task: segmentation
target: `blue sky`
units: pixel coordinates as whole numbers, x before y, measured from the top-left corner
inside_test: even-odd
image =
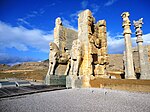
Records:
[[[0,0],[0,63],[12,64],[21,62],[32,61],[39,61],[43,60],[48,59],[49,47],[49,42],[53,40],[53,30],[55,26],[55,19],[58,17],[62,17],[63,25],[67,27],[72,29],[77,30],[77,16],[79,12],[86,9],[90,9],[95,17],[96,21],[103,19],[105,19],[107,23],[108,47],[108,52],[112,54],[115,53],[122,53],[124,49],[124,40],[122,34],[123,31],[122,26],[122,22],[121,13],[125,11],[130,11],[130,20],[133,25],[133,20],[137,20],[141,18],[144,18],[143,32],[144,44],[150,44],[150,13],[149,15],[150,8],[150,4],[149,0]],[[136,39],[134,34],[135,30],[132,24],[131,29],[133,34],[132,35],[133,46],[136,46],[135,39]]]

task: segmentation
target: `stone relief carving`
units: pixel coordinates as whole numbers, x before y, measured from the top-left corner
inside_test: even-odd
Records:
[[[48,75],[54,75],[55,73],[55,69],[57,64],[59,64],[68,63],[69,61],[69,59],[70,57],[68,52],[65,52],[61,53],[58,47],[54,42],[50,42],[49,46],[50,45],[49,63],[49,66]],[[66,69],[68,70],[64,73],[68,73],[69,68]]]
[[[81,52],[82,53],[81,47],[81,43],[79,39],[75,40],[74,40],[72,45],[71,54],[71,65],[70,74],[73,75],[77,75],[75,76],[79,75],[79,68],[82,56]]]
[[[106,68],[106,66],[108,63],[107,47],[106,30],[106,24],[105,20],[100,20],[96,25],[95,23],[93,30],[94,28],[94,32],[93,34],[89,36],[89,44],[90,58],[91,68],[91,72],[90,74],[94,75],[99,74],[103,74]]]
[[[58,46],[53,42],[50,42],[49,46],[50,44],[50,48],[49,61],[49,69],[47,74],[49,75],[53,75],[54,74],[54,70],[57,62],[60,57],[60,54]]]

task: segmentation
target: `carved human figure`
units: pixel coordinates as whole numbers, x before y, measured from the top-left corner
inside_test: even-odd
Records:
[[[47,75],[54,75],[54,71],[58,58],[59,60],[60,54],[58,46],[53,42],[49,42],[51,43],[48,45],[50,45],[50,49],[49,60],[49,67]]]
[[[73,75],[78,75],[79,73],[79,68],[81,60],[81,56],[82,58],[81,53],[81,43],[79,39],[75,40],[74,40],[72,45],[71,54],[71,65],[70,74]]]
[[[106,66],[108,63],[107,47],[106,32],[106,22],[105,20],[102,20],[98,21],[98,23],[94,25],[94,33],[90,36],[89,37],[89,49],[90,53],[89,51],[90,55],[89,57],[90,59],[90,74],[93,75],[104,75],[102,71],[105,71]],[[95,71],[98,70],[98,72]]]

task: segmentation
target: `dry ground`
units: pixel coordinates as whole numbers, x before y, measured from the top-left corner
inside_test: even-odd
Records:
[[[150,93],[146,93],[130,92],[121,91],[105,89],[98,89],[93,88],[89,89],[73,89],[56,91],[39,93],[30,95],[28,95],[17,97],[2,99],[0,101],[0,111],[3,112],[150,112]]]
[[[9,78],[16,78],[23,79],[38,80],[43,80],[47,72],[47,68],[46,70],[10,70],[0,71],[0,79]]]

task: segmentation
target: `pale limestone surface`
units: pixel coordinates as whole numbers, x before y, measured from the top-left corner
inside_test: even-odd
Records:
[[[78,38],[82,43],[82,51],[83,55],[82,56],[82,60],[81,64],[80,71],[79,70],[80,75],[91,75],[95,76],[102,77],[106,75],[106,66],[108,63],[107,46],[106,26],[106,22],[105,20],[101,20],[96,23],[95,24],[95,19],[92,15],[91,11],[87,9],[79,14],[78,23]]]
[[[130,92],[113,90],[103,89],[97,89],[91,88],[93,89],[80,89],[62,90],[58,91],[46,92],[36,94],[28,95],[17,97],[1,99],[0,102],[0,111],[3,112],[150,112],[150,93],[142,93]]]
[[[67,75],[69,74],[70,64],[70,52],[72,45],[73,40],[77,39],[77,32],[73,30],[66,28],[63,26],[62,21],[60,17],[58,17],[57,19],[56,17],[54,32],[54,42],[51,42],[50,45],[49,62],[49,67],[45,80],[46,84],[50,85],[50,75]],[[57,53],[53,52],[56,51],[55,48],[57,48]],[[55,46],[53,50],[51,46]]]
[[[140,74],[140,79],[150,79],[150,69],[148,65],[149,65],[148,58],[148,56],[147,57],[143,56],[145,55],[144,50],[143,42],[142,35],[142,30],[141,30],[143,22],[142,20],[144,19],[142,18],[137,21],[133,21],[136,32],[135,31],[137,39],[137,41],[136,39],[138,49],[139,57],[140,66],[140,70],[141,76]],[[145,51],[147,51],[146,49]],[[147,54],[148,55],[148,51]]]
[[[70,51],[71,57],[71,66],[70,70],[69,75],[73,75],[78,76],[79,74],[79,69],[81,62],[82,54],[81,41],[78,39],[77,39],[73,41],[72,46],[71,53]]]
[[[58,17],[57,19],[56,17],[54,32],[54,45],[55,43],[59,50],[59,60],[58,58],[55,64],[56,66],[56,64],[57,62],[57,66],[54,67],[56,68],[52,71],[51,70],[51,64],[49,64],[49,68],[48,72],[51,71],[51,75],[67,75],[69,71],[70,63],[70,52],[72,45],[73,40],[77,39],[77,32],[70,29],[64,27],[60,17]],[[53,53],[50,49],[50,53],[49,60],[50,60],[54,57]]]
[[[124,28],[124,32],[123,33],[125,40],[125,52],[126,64],[125,68],[126,66],[126,70],[124,71],[126,71],[125,76],[127,79],[136,79],[134,70],[133,61],[132,47],[131,38],[131,32],[130,28],[131,24],[130,25],[129,14],[130,16],[129,12],[123,12],[125,13],[121,13],[123,14],[121,15],[123,19],[123,23],[122,27]]]
[[[100,20],[96,23],[95,24],[95,19],[92,15],[91,11],[87,9],[88,10],[83,11],[79,14],[78,23],[78,33],[72,30],[65,28],[62,23],[61,18],[57,18],[55,23],[54,34],[54,42],[58,48],[59,50],[59,59],[58,59],[52,63],[49,64],[49,67],[48,74],[56,75],[72,75],[81,76],[88,75],[85,79],[89,78],[90,80],[90,76],[102,77],[109,78],[106,74],[106,65],[108,65],[107,43],[106,28],[106,21],[104,20]],[[50,58],[54,56],[53,53],[50,53]],[[61,68],[62,64],[64,66],[65,64],[66,68],[65,67]],[[64,74],[62,71],[65,71]],[[53,67],[50,66],[53,65]],[[61,70],[61,74],[60,73]]]

